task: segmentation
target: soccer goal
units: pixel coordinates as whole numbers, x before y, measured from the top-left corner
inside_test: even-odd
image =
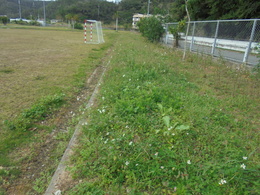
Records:
[[[104,39],[103,35],[102,26],[100,21],[92,20],[85,20],[84,31],[84,43],[95,44],[97,44],[105,42]]]

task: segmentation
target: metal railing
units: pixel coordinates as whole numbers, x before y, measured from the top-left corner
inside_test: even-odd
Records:
[[[256,65],[259,63],[259,59],[257,58],[257,54],[260,48],[259,41],[260,43],[260,19],[244,19],[242,20],[226,20],[204,21],[192,21],[191,20],[187,38],[185,35],[186,29],[182,32],[179,33],[180,38],[179,43],[179,48],[184,48],[184,44],[192,51],[200,52],[223,58],[241,63],[252,65]],[[174,40],[173,36],[170,32],[170,28],[177,27],[178,23],[166,23],[165,25],[166,33],[163,41],[167,44],[172,44]]]

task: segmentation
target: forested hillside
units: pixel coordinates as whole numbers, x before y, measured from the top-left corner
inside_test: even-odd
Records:
[[[118,15],[120,24],[131,23],[133,13],[139,13],[146,14],[148,11],[148,0],[123,0],[118,4],[117,4],[103,0],[56,0],[55,2],[47,1],[45,2],[47,19],[61,19],[66,21],[66,15],[70,14],[76,16],[77,19],[82,21],[86,18],[100,20],[106,23],[111,23],[114,19],[116,14]],[[230,1],[222,0],[189,0],[188,4],[191,16],[191,20],[206,20],[229,19],[239,19],[260,18],[260,1],[252,0],[228,0]],[[159,14],[165,16],[167,22],[173,22],[181,20],[186,17],[185,6],[185,0],[150,0],[150,8],[149,10],[150,14]],[[43,1],[24,0],[20,0],[21,2],[22,17],[24,18],[35,19],[39,17],[43,17]],[[10,18],[19,17],[19,8],[17,0],[0,0],[0,15],[6,15]]]
[[[23,18],[32,19],[36,19],[39,17],[43,17],[43,2],[41,2],[37,0],[20,0],[21,4],[22,19]],[[0,15],[7,15],[9,19],[10,18],[19,18],[19,7],[18,0],[0,0]],[[51,2],[45,2],[46,6],[47,6],[52,3]]]

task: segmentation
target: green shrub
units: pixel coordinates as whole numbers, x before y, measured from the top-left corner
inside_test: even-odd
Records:
[[[137,23],[137,27],[138,26],[140,31],[144,37],[148,38],[148,40],[152,42],[159,41],[159,40],[162,36],[164,32],[164,30],[160,21],[155,17],[149,17],[141,19],[141,21]]]
[[[128,30],[132,27],[131,26],[129,23],[126,23],[122,26],[124,26],[124,30]]]
[[[28,22],[20,20],[15,20],[14,23],[17,24],[24,25],[28,25]]]
[[[37,26],[41,26],[42,25],[38,22],[36,21],[33,21],[29,22],[29,25]]]
[[[0,19],[0,20],[5,26],[7,24],[9,19],[5,16],[1,16]]]
[[[83,25],[79,23],[75,23],[74,25],[74,29],[84,30],[83,29]]]

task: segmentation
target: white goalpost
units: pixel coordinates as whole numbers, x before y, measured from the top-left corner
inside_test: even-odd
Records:
[[[104,39],[103,35],[102,26],[100,21],[92,20],[85,20],[84,29],[84,43],[93,44],[105,43]]]

